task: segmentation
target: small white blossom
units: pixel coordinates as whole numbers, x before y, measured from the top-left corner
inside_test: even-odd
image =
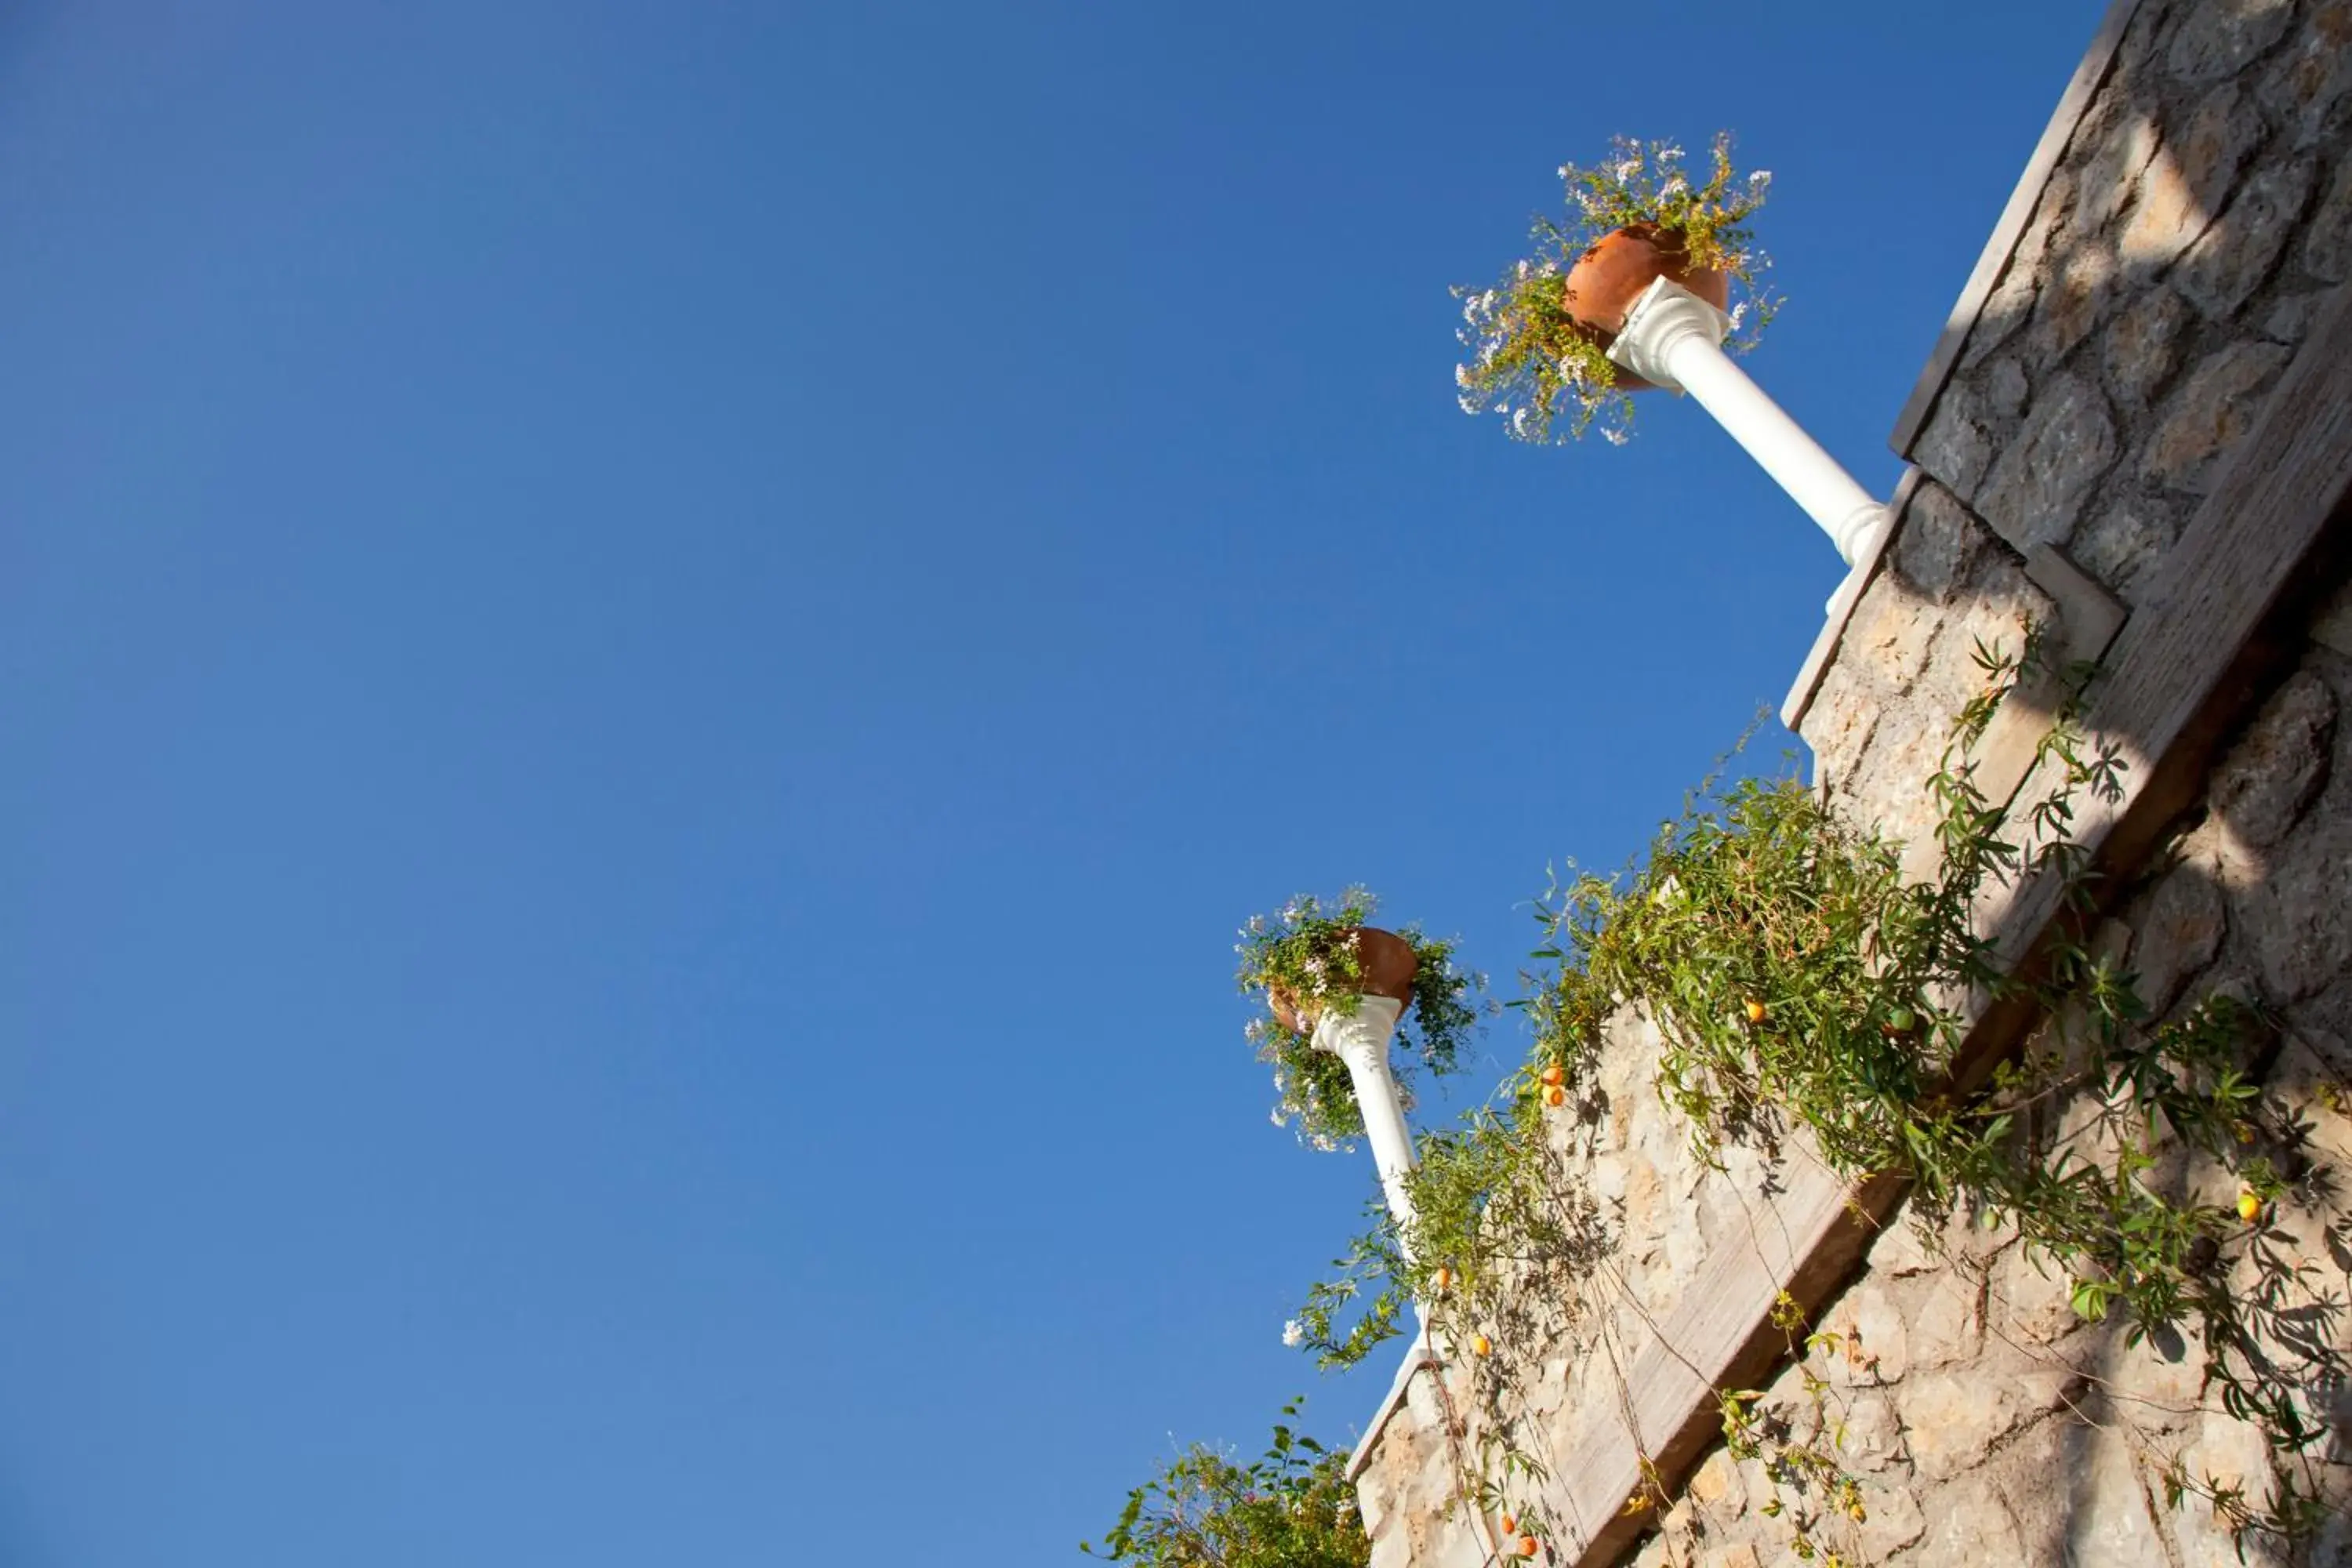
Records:
[[[1282,1342],[1286,1347],[1296,1348],[1304,1343],[1305,1334],[1304,1325],[1297,1320],[1294,1319],[1286,1321],[1282,1331]]]
[[[1611,445],[1621,447],[1626,444],[1627,435],[1622,429],[1615,426],[1604,426],[1601,431],[1603,437]]]

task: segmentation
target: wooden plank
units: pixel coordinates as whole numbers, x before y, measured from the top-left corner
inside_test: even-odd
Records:
[[[1902,408],[1889,440],[1894,450],[1906,460],[2002,271],[2022,237],[2034,210],[2068,143],[2105,77],[2140,0],[2113,0],[2090,47],[2075,70],[1946,322],[1920,377]]]
[[[2126,882],[2200,789],[2214,747],[2262,693],[2263,679],[2295,649],[2273,628],[2299,624],[2304,597],[2332,583],[2332,573],[2305,568],[2347,547],[2352,531],[2352,289],[2342,288],[2269,398],[2259,425],[2235,454],[2172,552],[2146,605],[2121,628],[2084,718],[2093,740],[2113,744],[2126,765],[2119,799],[2079,805],[2074,831],[2112,889]],[[1630,1363],[1624,1410],[1584,1411],[1556,1468],[1592,1539],[1565,1561],[1578,1568],[1603,1568],[1651,1524],[1648,1511],[1624,1511],[1644,1490],[1634,1433],[1669,1490],[1678,1489],[1719,1428],[1712,1390],[1760,1384],[1780,1342],[1769,1314],[1782,1288],[1810,1309],[1849,1277],[1870,1232],[1901,1196],[1900,1184],[1883,1180],[1854,1194],[1811,1163],[1794,1168],[1776,1205],[1791,1242],[1784,1258],[1769,1247],[1738,1247],[1711,1258],[1682,1301]],[[1987,916],[2012,965],[2031,966],[2059,930],[2060,889],[2043,879],[2004,890]],[[2032,1009],[2015,1000],[1979,1013],[1955,1058],[1954,1089],[1975,1089],[2033,1023]]]

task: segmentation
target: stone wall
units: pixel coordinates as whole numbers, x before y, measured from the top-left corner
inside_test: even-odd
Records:
[[[2126,6],[2038,195],[1899,437],[1919,472],[1813,690],[1797,704],[1821,784],[1853,818],[1921,847],[1933,808],[1921,784],[1937,768],[1955,713],[1982,685],[1978,643],[2019,647],[2035,628],[2074,658],[2097,659],[2123,620],[2196,613],[2167,599],[2166,561],[2266,407],[2273,386],[2352,272],[2352,0],[2144,0]],[[1553,1528],[1546,1560],[1752,1568],[1793,1562],[1796,1526],[1846,1563],[2221,1564],[2241,1557],[2210,1506],[2164,1495],[2168,1467],[2263,1497],[2272,1478],[2261,1434],[2221,1410],[2197,1345],[2086,1323],[2011,1235],[1967,1224],[1923,1237],[1898,1208],[1814,1322],[1838,1337],[1772,1373],[1761,1404],[1790,1442],[1831,1453],[1860,1483],[1858,1516],[1825,1516],[1719,1444],[1690,1474],[1665,1477],[1674,1503],[1628,1550],[1580,1551],[1605,1521],[1559,1516],[1594,1419],[1626,1403],[1625,1366],[1716,1260],[1741,1249],[1796,1268],[1775,1199],[1805,1155],[1731,1150],[1727,1170],[1709,1171],[1648,1086],[1657,1044],[1638,1018],[1612,1033],[1594,1121],[1563,1120],[1553,1153],[1601,1204],[1611,1251],[1594,1281],[1529,1283],[1520,1317],[1496,1335],[1505,1400],[1479,1410],[1469,1370],[1440,1362],[1407,1376],[1358,1456],[1377,1568],[1469,1568],[1509,1545],[1459,1494],[1482,1425],[1511,1420],[1554,1473],[1513,1481]],[[2305,1124],[2266,1152],[2305,1179],[2275,1218],[2276,1255],[2310,1271],[2280,1289],[2277,1350],[2315,1378],[2352,1341],[2343,1307],[2352,1275],[2352,594],[2336,565],[2283,627],[2199,789],[2131,870],[2095,935],[2161,1015],[2220,990],[2265,1005],[2283,1026],[2253,1067]],[[2227,1174],[2177,1157],[2150,1178],[2228,1202]],[[2008,717],[2015,786],[2047,714]],[[2080,1125],[2083,1106],[2041,1107],[2023,1135],[2046,1140]],[[2313,1409],[2341,1430],[2352,1422],[2352,1389],[2313,1388]],[[2340,1447],[2312,1477],[2343,1499],[2352,1489],[2352,1447]],[[2312,1561],[2352,1563],[2352,1532],[2339,1518],[2322,1531]],[[2258,1542],[2244,1561],[2285,1560]]]

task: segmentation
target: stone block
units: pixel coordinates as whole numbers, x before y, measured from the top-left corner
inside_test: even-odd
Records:
[[[2235,76],[2283,37],[2294,20],[2294,0],[2206,0],[2188,7],[2166,50],[2165,64],[2171,76],[2183,82],[2200,84]]]
[[[1994,463],[1976,509],[1998,533],[2021,550],[2043,542],[2063,543],[2072,533],[2086,497],[2115,463],[2121,448],[2105,398],[2090,381],[2069,374],[2053,378],[2038,399],[2019,437]]]
[[[2264,136],[2264,127],[2259,105],[2234,81],[2223,81],[2201,100],[2179,134],[2162,142],[2142,175],[2132,213],[2118,243],[2120,258],[2127,268],[2148,273],[2171,263],[2204,232],[2225,203],[2242,166]]]
[[[1840,1461],[1850,1469],[1874,1475],[1904,1458],[1901,1426],[1890,1399],[1883,1392],[1866,1391],[1853,1394],[1836,1415],[1832,1434]]]
[[[2142,465],[2148,476],[2170,489],[2198,494],[2208,491],[2225,457],[2251,431],[2271,384],[2291,357],[2289,350],[2271,343],[2238,342],[2203,361],[2167,403],[2164,417],[2149,440]]]
[[[2288,833],[2328,780],[2337,714],[2336,700],[2326,683],[2308,670],[2298,670],[2272,696],[2213,773],[2209,784],[2209,807],[2227,823],[2241,842],[2260,849],[2274,845]]]
[[[1864,1563],[1884,1563],[1894,1554],[1916,1543],[1927,1532],[1927,1518],[1912,1488],[1898,1481],[1888,1484],[1863,1484],[1862,1495],[1866,1515],[1858,1531]]]
[[[2089,150],[2081,165],[2074,227],[2081,235],[2095,235],[2128,205],[2138,183],[2160,143],[2157,124],[2146,110],[2134,103],[2119,102],[2100,126],[2077,128],[2078,142],[2089,138]],[[2107,93],[2102,100],[2116,100],[2117,94]]]
[[[1917,595],[1939,605],[1948,601],[1956,586],[1969,576],[1990,533],[1942,485],[1931,481],[1920,483],[1914,491],[1890,550],[1891,571]]]
[[[2220,218],[2196,241],[2172,273],[2173,287],[2208,318],[2223,319],[2234,315],[2272,275],[2288,241],[2295,233],[2317,181],[2317,166],[2307,159],[2263,169],[2244,184]]]
[[[2072,1280],[2063,1266],[2032,1248],[2021,1247],[2008,1254],[1990,1287],[1990,1307],[1996,1312],[2003,1333],[2012,1340],[2038,1345],[2051,1344],[2084,1325],[2071,1305]]]
[[[2079,1375],[2068,1369],[2034,1366],[2030,1370],[1961,1368],[1922,1374],[1907,1380],[1895,1398],[1916,1472],[1927,1480],[1942,1480],[1982,1464],[1999,1441],[2059,1403],[2080,1384]]]
[[[1923,667],[1927,647],[1942,617],[1933,602],[1915,593],[1898,574],[1881,574],[1856,606],[1841,644],[1840,662],[1858,660],[1867,664],[1874,683],[1895,692],[1907,688]]]
[[[2294,41],[2266,72],[2259,91],[2263,105],[2285,125],[2284,137],[2294,148],[2306,149],[2340,137],[2347,104],[2352,102],[2352,0],[2321,0]]]
[[[2093,331],[2105,315],[2114,300],[2116,268],[2114,251],[2103,241],[2086,239],[2073,247],[2047,275],[2035,308],[2033,331],[2025,341],[2025,351],[2039,370],[2054,370]]]
[[[1971,1361],[1983,1348],[1984,1282],[1969,1269],[1947,1268],[1933,1280],[1910,1319],[1907,1343],[1911,1366],[1924,1372]]]
[[[2345,868],[2352,864],[2352,788],[2331,791],[2267,858],[2266,874],[2233,900],[2233,913],[2252,953],[2264,991],[2274,1002],[2292,1003],[2322,992],[2352,967],[2352,901],[2345,898]]]
[[[2030,1563],[2026,1541],[2006,1499],[1988,1479],[1979,1477],[1929,1495],[1926,1504],[1930,1519],[1914,1561],[1922,1568],[2009,1568]]]
[[[2071,1446],[2088,1451],[2072,1454],[2065,1470],[2068,1505],[2063,1534],[2072,1561],[2084,1563],[2161,1564],[2167,1562],[2166,1543],[2158,1527],[2140,1471],[2124,1441],[2114,1434],[2079,1427],[2068,1433]]]
[[[2188,304],[2168,288],[2157,287],[2142,294],[2108,328],[2102,342],[2102,362],[2108,388],[2126,418],[2148,407],[2179,366],[2181,332],[2191,317]]]
[[[1988,405],[2000,416],[2014,418],[2022,413],[2031,390],[2025,373],[2014,358],[2001,357],[1991,362],[1985,368],[1982,378]]]
[[[2284,296],[2273,302],[2264,313],[2257,330],[2265,338],[2292,346],[2299,343],[2307,336],[2320,311],[2332,297],[2331,290],[2310,290]]]
[[[1907,1278],[1944,1268],[1948,1265],[1933,1253],[1907,1207],[1888,1220],[1877,1239],[1873,1243],[1868,1257],[1868,1267],[1874,1276],[1890,1279]]]
[[[2208,867],[2189,862],[2177,867],[2163,879],[2137,922],[2138,929],[2130,955],[2139,994],[2154,1016],[2160,1016],[2170,1009],[2187,982],[2215,960],[2227,929],[2226,906]]]
[[[1903,1316],[1879,1286],[1865,1281],[1842,1298],[1822,1321],[1821,1328],[1840,1337],[1841,1347],[1827,1353],[1826,1378],[1833,1386],[1864,1387],[1900,1381],[1908,1366],[1907,1336]]]
[[[2146,601],[2169,549],[2177,542],[2185,521],[2185,509],[2167,497],[2129,494],[2097,511],[2079,526],[2068,547],[2069,554],[2095,578],[2134,606]]]
[[[2331,282],[2340,282],[2352,273],[2352,159],[2340,163],[2307,225],[2300,260],[2304,268],[2316,278]]]
[[[1964,503],[1972,501],[1992,459],[1993,441],[1976,414],[1969,387],[1957,382],[1948,385],[1938,399],[1932,415],[1914,442],[1910,457],[1917,466],[1943,484]]]
[[[2203,1417],[2197,1440],[2179,1455],[2180,1463],[2194,1482],[2239,1487],[2256,1500],[2267,1495],[2273,1483],[2268,1446],[2258,1428],[2213,1411]],[[2189,1495],[2165,1519],[2179,1561],[2188,1568],[2235,1568],[2242,1562],[2227,1525],[2202,1499]]]

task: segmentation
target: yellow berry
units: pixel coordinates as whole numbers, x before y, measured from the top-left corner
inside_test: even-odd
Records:
[[[1750,998],[1745,1004],[1745,1010],[1747,1017],[1751,1024],[1762,1024],[1767,1016],[1767,1010],[1764,1004],[1759,1001]]]
[[[2237,1211],[2243,1221],[2249,1224],[2254,1223],[2261,1215],[2263,1205],[2261,1198],[2250,1190],[2242,1192],[2237,1201]]]
[[[1470,1347],[1475,1356],[1485,1357],[1489,1355],[1492,1350],[1492,1342],[1486,1334],[1474,1334],[1470,1342]]]

